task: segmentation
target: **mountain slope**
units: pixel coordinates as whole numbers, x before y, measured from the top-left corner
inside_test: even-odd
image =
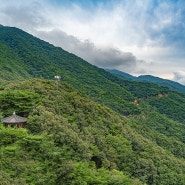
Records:
[[[2,57],[1,61],[6,61],[7,58],[9,58],[8,65],[12,68],[9,72],[7,68],[7,63],[3,62],[1,64],[1,74],[6,74],[6,76],[1,78],[8,79],[16,79],[34,77],[41,77],[49,79],[53,79],[54,75],[60,75],[62,80],[67,82],[71,84],[76,88],[88,95],[93,99],[97,101],[105,104],[113,109],[121,112],[126,115],[131,114],[137,114],[140,112],[137,106],[132,103],[134,99],[133,95],[122,87],[115,83],[110,79],[110,73],[105,72],[103,69],[100,69],[90,64],[78,57],[74,55],[41,40],[30,35],[25,32],[16,28],[4,27],[0,27],[0,43],[5,47],[4,54]],[[22,68],[20,73],[19,68]],[[112,76],[113,79],[117,77]],[[10,56],[9,53],[13,53]],[[13,67],[12,62],[14,65]]]
[[[143,76],[139,76],[138,79],[139,81],[146,82],[150,82],[155,83],[161,86],[165,86],[170,88],[170,89],[175,91],[182,92],[184,93],[185,91],[185,86],[176,82],[170,80],[162,79],[163,78],[156,77],[149,75],[145,75]]]
[[[80,58],[50,44],[40,40],[16,28],[2,27],[0,29],[0,42],[2,59],[0,63],[2,76],[1,80],[11,80],[1,85],[0,94],[0,111],[3,116],[8,114],[13,110],[22,115],[28,116],[28,132],[24,130],[16,133],[13,129],[0,128],[1,143],[1,172],[0,180],[8,178],[11,183],[12,177],[16,183],[23,184],[29,183],[40,184],[59,184],[65,182],[65,184],[137,184],[145,183],[155,185],[184,184],[185,130],[185,119],[183,111],[185,107],[185,94],[174,92],[165,87],[160,87],[156,84],[126,80],[115,76],[104,70],[91,65]],[[32,79],[34,76],[52,80],[54,75],[61,75],[61,80],[58,91],[54,81],[41,79]],[[24,82],[25,78],[30,79]],[[135,178],[133,181],[130,177]]]
[[[133,80],[137,81],[137,77],[131,75],[125,72],[114,69],[104,69],[109,72],[110,72],[110,73],[115,75],[121,77],[126,80]]]
[[[185,86],[176,82],[170,80],[164,79],[157,77],[149,75],[144,75],[136,77],[128,74],[124,72],[117,70],[106,70],[110,72],[110,73],[123,78],[124,79],[132,80],[140,82],[145,82],[154,83],[160,86],[168,87],[170,89],[174,91],[181,92],[185,93]]]
[[[185,162],[183,158],[177,158],[168,148],[164,149],[151,140],[142,136],[148,134],[147,129],[141,134],[133,127],[137,122],[121,116],[110,109],[94,102],[64,83],[59,83],[59,90],[56,90],[55,82],[38,79],[31,79],[31,80],[7,85],[2,92],[10,91],[17,96],[17,91],[30,93],[42,97],[40,102],[34,104],[28,118],[28,125],[29,133],[25,130],[18,130],[18,132],[10,128],[6,129],[0,126],[0,140],[1,144],[0,153],[1,161],[1,174],[24,184],[63,184],[138,184],[146,183],[151,185],[158,184],[175,184],[184,185]],[[7,106],[12,106],[8,101]],[[185,144],[181,143],[184,148]],[[177,142],[176,146],[180,146]],[[136,178],[140,179],[139,182]],[[14,100],[19,101],[19,99]]]
[[[1,65],[1,74],[6,74],[5,79],[18,79],[34,77],[52,78],[56,74],[61,76],[61,80],[66,82],[85,94],[92,99],[109,107],[124,115],[139,115],[144,111],[148,104],[150,104],[150,109],[154,109],[170,118],[180,122],[178,124],[180,129],[184,127],[181,125],[185,123],[185,115],[182,110],[185,109],[183,102],[185,101],[184,95],[169,91],[169,89],[164,87],[159,87],[157,85],[150,83],[139,82],[124,80],[90,64],[76,56],[39,39],[34,37],[19,29],[1,26],[0,29],[0,43],[5,49],[1,49],[2,53],[0,67]],[[168,136],[173,136],[175,132],[167,132],[159,129],[161,127],[156,120],[156,125],[155,129],[164,134],[164,133]],[[170,93],[175,95],[171,96],[173,100],[169,103],[172,106],[168,106],[169,102],[167,98]],[[182,141],[184,141],[182,136],[184,130],[182,129],[182,131],[178,138]],[[173,124],[169,127],[174,131],[175,131],[177,126]],[[161,107],[169,107],[167,111],[166,111]],[[12,71],[7,70],[7,66],[10,66]],[[179,104],[180,105],[180,111],[176,111],[174,115],[174,110],[179,110]],[[3,62],[8,58],[8,63]],[[154,128],[148,122],[148,126]],[[168,121],[165,119],[165,125]],[[160,98],[161,94],[163,98]],[[159,103],[154,103],[159,101]]]

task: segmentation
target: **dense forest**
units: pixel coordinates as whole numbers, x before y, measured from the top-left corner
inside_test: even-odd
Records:
[[[138,185],[142,184],[155,185],[185,185],[185,117],[183,111],[185,107],[185,94],[171,90],[166,87],[151,83],[132,81],[118,77],[104,70],[91,65],[82,59],[50,44],[36,38],[19,29],[1,26],[0,31],[0,114],[1,118],[10,115],[15,111],[17,115],[28,117],[26,128],[17,129],[0,124],[0,181],[2,185],[14,184],[83,185]],[[53,79],[54,75],[60,75],[61,79],[57,87]]]
[[[160,86],[167,87],[171,90],[179,92],[185,93],[185,86],[177,82],[170,80],[164,79],[157,77],[149,75],[143,75],[136,77],[137,76],[133,76],[127,73],[114,69],[106,69],[106,71],[110,72],[110,73],[115,75],[123,79],[124,80],[129,80],[141,82],[148,82],[156,84]]]

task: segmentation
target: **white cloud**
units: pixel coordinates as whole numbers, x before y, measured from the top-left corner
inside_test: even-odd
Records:
[[[67,50],[76,54],[92,63],[102,67],[115,67],[131,73],[148,73],[154,75],[160,75],[165,74],[166,76],[185,67],[182,60],[185,56],[184,50],[185,42],[185,38],[184,33],[185,29],[184,20],[184,10],[183,1],[179,0],[179,2],[163,0],[162,1],[148,0],[139,1],[137,0],[99,1],[95,4],[89,1],[84,1],[85,5],[80,4],[75,1],[67,1],[63,0],[59,1],[47,0],[30,0],[26,1],[18,0],[1,0],[0,15],[0,23],[4,25],[15,26],[51,42],[56,45],[60,46]]]
[[[185,71],[176,71],[178,72],[174,72],[174,76],[173,80],[185,85]]]
[[[3,24],[9,26],[13,26],[18,27],[25,30],[30,32],[34,30],[41,28],[39,27],[44,27],[50,24],[48,19],[46,15],[45,17],[45,8],[38,2],[34,1],[30,1],[30,3],[26,2],[28,3],[22,4],[21,1],[17,1],[19,2],[12,1],[12,3],[8,4],[7,2],[1,7],[0,8],[0,13],[1,11],[0,18],[1,24]]]
[[[59,46],[66,50],[75,54],[82,57],[82,58],[95,65],[104,68],[124,68],[125,72],[130,72],[134,70],[137,66],[140,61],[131,53],[129,52],[123,52],[118,49],[109,47],[107,48],[98,48],[91,42],[89,40],[81,41],[77,38],[73,36],[71,36],[62,31],[58,30],[53,30],[51,31],[46,31],[48,32],[43,31],[39,31],[36,33],[39,37],[52,43],[56,46]]]

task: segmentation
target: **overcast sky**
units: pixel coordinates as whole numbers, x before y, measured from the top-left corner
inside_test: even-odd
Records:
[[[94,0],[0,0],[0,24],[7,26],[14,26],[22,29],[34,35],[81,57],[93,64],[103,68],[116,69],[124,71],[136,76],[148,74],[174,80],[179,82],[185,84],[185,0]]]

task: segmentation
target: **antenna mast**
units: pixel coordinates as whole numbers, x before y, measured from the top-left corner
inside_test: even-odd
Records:
[[[56,85],[57,91],[58,89],[58,85],[61,78],[61,76],[55,75],[57,76],[54,76]]]

